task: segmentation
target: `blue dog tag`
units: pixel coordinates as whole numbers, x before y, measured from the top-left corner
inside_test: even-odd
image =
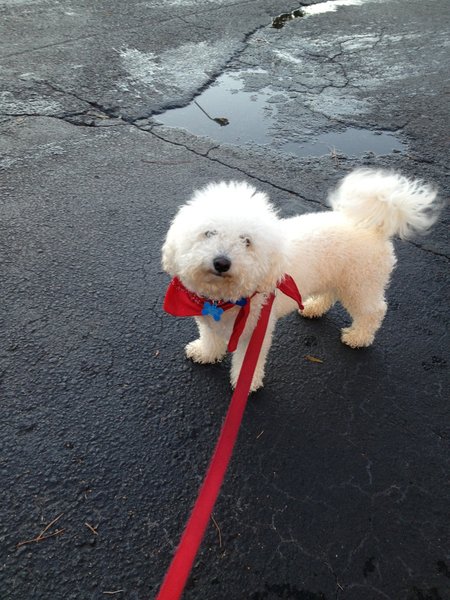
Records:
[[[222,315],[224,311],[222,308],[216,305],[206,301],[205,302],[202,309],[201,314],[205,316],[211,315],[215,321],[220,321]]]

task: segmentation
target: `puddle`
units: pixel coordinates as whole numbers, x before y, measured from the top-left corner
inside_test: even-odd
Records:
[[[285,138],[280,144],[280,132],[277,128],[278,104],[288,101],[287,96],[268,87],[264,87],[256,92],[246,91],[243,76],[251,77],[257,74],[265,74],[265,71],[256,69],[252,71],[224,73],[212,85],[185,107],[177,109],[171,109],[154,117],[157,122],[169,127],[184,129],[195,135],[208,137],[219,142],[236,145],[251,144],[267,146],[275,150],[301,157],[319,157],[332,153],[343,154],[349,156],[360,156],[368,152],[384,155],[405,150],[405,146],[394,134],[384,131],[376,131],[350,127],[342,131],[326,132],[308,137],[299,129],[295,129],[295,137],[304,136],[303,140]]]
[[[349,156],[361,156],[368,152],[372,152],[377,155],[385,155],[394,152],[401,152],[405,150],[405,145],[398,140],[394,134],[384,131],[374,131],[351,127],[343,131],[324,133],[317,136],[310,142],[289,142],[280,146],[281,151],[303,157],[309,156],[314,157],[323,156],[327,154],[341,154]]]
[[[208,88],[186,107],[170,110],[155,117],[157,121],[167,126],[185,129],[197,135],[207,136],[221,142],[233,144],[253,143],[260,144],[270,144],[272,139],[268,132],[269,128],[275,124],[274,119],[275,107],[270,105],[269,100],[274,91],[269,88],[264,88],[256,93],[244,92],[244,80],[236,73],[226,74],[220,76],[213,85]],[[227,124],[221,123],[216,120],[226,119]]]

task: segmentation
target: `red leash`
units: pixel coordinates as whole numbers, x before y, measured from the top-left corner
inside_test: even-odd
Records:
[[[183,592],[188,577],[206,529],[229,463],[238,434],[249,393],[251,384],[266,330],[273,302],[275,297],[272,292],[263,306],[257,323],[250,340],[244,359],[245,368],[241,369],[225,420],[212,458],[198,496],[178,547],[155,600],[178,600]]]

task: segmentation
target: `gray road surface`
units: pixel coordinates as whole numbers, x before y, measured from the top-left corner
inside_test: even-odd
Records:
[[[448,57],[450,12],[446,0],[380,0],[315,4],[293,20],[272,20],[299,7],[299,3],[213,0],[114,1],[0,0],[0,259],[2,300],[0,314],[0,600],[151,600],[158,589],[202,479],[230,397],[227,363],[203,367],[185,361],[182,347],[194,336],[194,323],[164,315],[160,306],[168,280],[160,266],[160,246],[172,215],[195,188],[213,179],[245,179],[267,191],[284,216],[325,208],[327,190],[355,166],[390,167],[437,184],[444,199],[448,193]],[[373,347],[355,352],[339,343],[339,330],[348,318],[338,306],[320,321],[306,322],[293,315],[279,324],[269,363],[265,389],[251,397],[235,454],[184,598],[192,600],[443,600],[450,599],[448,347],[448,215],[445,211],[430,236],[396,244],[399,260],[388,295],[389,311]],[[32,541],[57,517],[41,541]],[[210,118],[227,118],[230,124],[222,126]]]

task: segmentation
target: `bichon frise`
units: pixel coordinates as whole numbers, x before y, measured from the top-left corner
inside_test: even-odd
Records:
[[[417,232],[425,232],[437,218],[436,193],[432,187],[397,174],[383,171],[358,170],[347,175],[329,198],[332,211],[307,214],[281,220],[266,195],[245,182],[227,182],[213,183],[195,193],[190,201],[180,208],[169,229],[162,251],[163,268],[171,275],[191,301],[203,303],[202,316],[195,316],[200,337],[186,346],[186,355],[195,362],[208,363],[219,361],[224,357],[235,320],[246,298],[250,305],[250,311],[236,350],[232,356],[231,383],[235,386],[249,340],[267,295],[274,291],[286,273],[293,277],[304,299],[303,317],[320,317],[338,300],[352,317],[351,326],[342,330],[341,340],[353,348],[371,345],[386,313],[385,291],[396,262],[391,238],[395,235],[405,238]],[[252,392],[262,386],[266,359],[277,319],[298,308],[296,302],[277,290],[266,334],[251,386]]]

